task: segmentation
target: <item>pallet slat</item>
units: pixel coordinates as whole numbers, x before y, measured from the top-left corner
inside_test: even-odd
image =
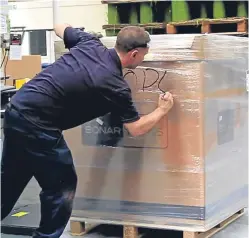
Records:
[[[166,25],[165,23],[150,23],[146,24],[110,24],[104,25],[103,24],[102,29],[107,30],[118,30],[123,28],[127,26],[134,26],[132,25],[137,26],[144,27],[146,29],[163,29],[167,26]]]
[[[248,27],[247,29],[248,22],[248,18],[241,17],[243,18],[231,18],[211,19],[197,19],[188,21],[178,22],[171,22],[167,24],[166,30],[168,34],[176,34],[179,27],[186,26],[201,26],[201,32],[199,33],[212,33],[211,25],[232,24],[237,24],[237,31],[235,32],[239,32],[243,33],[248,32]]]
[[[172,22],[168,23],[171,24],[175,26],[190,25],[199,25],[203,23],[204,22],[212,24],[218,24],[235,23],[240,23],[245,21],[249,19],[248,18],[242,17],[238,17],[234,18],[228,18],[210,19],[196,19],[185,21],[176,22]]]
[[[205,232],[197,232],[183,231],[183,233],[182,238],[210,238],[217,233],[222,230],[230,224],[235,221],[239,218],[245,214],[244,209],[241,209],[236,213],[217,225],[213,228]],[[70,221],[71,225],[71,234],[74,235],[81,235],[81,236],[85,234],[92,229],[98,225],[96,224],[88,224],[83,222],[72,220]],[[131,225],[124,225],[123,228],[123,238],[139,238],[140,236],[139,237],[138,227]]]
[[[137,238],[139,234],[138,233],[138,228],[134,226],[124,226],[123,229],[123,238],[132,238],[136,237]]]
[[[90,224],[78,221],[70,221],[70,231],[71,235],[76,236],[81,236],[87,233],[98,225],[94,224]]]
[[[170,34],[177,34],[178,32],[178,27],[185,26],[200,27],[200,33],[204,34],[207,33],[219,34],[230,35],[244,36],[248,35],[248,18],[236,18],[228,19],[230,18],[227,18],[223,19],[198,19],[189,21],[179,22],[171,22],[167,24],[165,23],[160,23],[154,22],[156,23],[138,24],[107,24],[102,26],[103,29],[109,31],[116,31],[122,29],[123,27],[130,26],[139,26],[144,28],[148,30],[149,29],[165,29],[165,33]],[[211,24],[212,25],[218,25],[221,24],[237,24],[237,29],[236,31],[226,32],[212,32]]]
[[[239,36],[248,36],[248,32],[222,32],[220,33],[211,33],[209,34],[223,35]]]
[[[243,209],[239,211],[219,224],[215,227],[204,233],[199,233],[196,238],[209,238],[216,234],[217,233],[222,230],[230,224],[235,221],[243,215],[244,215],[244,209]],[[187,237],[182,237],[185,238],[189,238]]]

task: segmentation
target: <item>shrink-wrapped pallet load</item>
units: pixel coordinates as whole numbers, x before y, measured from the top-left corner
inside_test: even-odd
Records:
[[[236,37],[216,35],[157,35],[152,37],[150,53],[146,57],[141,66],[134,70],[124,70],[125,79],[129,82],[137,108],[141,115],[149,113],[157,107],[158,96],[160,92],[169,91],[174,95],[175,101],[174,107],[163,120],[152,131],[145,135],[137,138],[132,138],[113,115],[109,114],[78,127],[65,132],[65,137],[72,151],[78,176],[78,187],[72,216],[84,219],[94,219],[119,224],[130,223],[141,226],[168,228],[179,230],[204,231],[214,226],[243,208],[247,206],[248,183],[247,179],[248,131],[248,95],[246,89],[246,72],[248,64],[248,39]],[[103,37],[102,42],[108,47],[114,47],[115,37]]]

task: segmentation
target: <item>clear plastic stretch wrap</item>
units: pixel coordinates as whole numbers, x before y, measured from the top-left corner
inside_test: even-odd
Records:
[[[175,105],[168,115],[148,134],[133,139],[118,121],[114,121],[111,114],[65,132],[65,137],[72,151],[78,175],[78,187],[74,207],[73,216],[85,219],[101,220],[121,224],[134,224],[138,226],[142,226],[191,231],[205,231],[247,206],[248,181],[247,177],[248,133],[248,94],[246,90],[246,72],[248,65],[248,38],[216,35],[154,35],[152,39],[150,52],[146,57],[141,66],[134,70],[124,70],[125,79],[129,82],[137,108],[141,115],[152,112],[157,106],[159,92],[168,91],[172,92],[175,98]],[[115,37],[105,37],[100,40],[108,47],[114,47]]]

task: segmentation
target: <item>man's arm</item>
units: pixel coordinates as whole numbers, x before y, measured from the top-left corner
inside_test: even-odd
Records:
[[[172,108],[173,104],[173,99],[172,95],[168,92],[159,96],[158,103],[158,108],[149,114],[144,116],[140,116],[138,112],[132,99],[132,93],[130,88],[126,82],[121,78],[117,77],[117,81],[114,77],[110,77],[104,78],[101,81],[106,83],[103,85],[99,91],[102,95],[104,97],[111,103],[112,107],[111,112],[117,116],[132,136],[139,136],[144,134],[150,131],[168,112]],[[117,88],[123,88],[121,89],[115,89]]]
[[[88,43],[92,41],[93,40],[97,40],[99,41],[97,37],[95,35],[91,34],[88,33],[78,28],[73,28],[71,25],[67,24],[57,24],[54,28],[55,34],[62,39],[63,39],[65,46],[65,48],[69,49],[72,48],[78,44],[84,42],[84,43],[88,42]]]
[[[172,107],[173,105],[173,98],[171,94],[169,93],[164,94],[166,95],[162,95],[159,97],[159,101],[158,103],[159,105],[157,109],[156,109],[151,113],[147,115],[143,116],[138,120],[134,122],[128,123],[124,123],[124,125],[132,136],[139,136],[145,134],[151,130],[168,112]]]
[[[145,134],[151,130],[166,114],[165,115],[164,111],[159,108],[158,108],[151,113],[147,115],[143,116],[137,121],[130,123],[125,123],[124,125],[131,135],[132,136],[134,137],[139,136]]]

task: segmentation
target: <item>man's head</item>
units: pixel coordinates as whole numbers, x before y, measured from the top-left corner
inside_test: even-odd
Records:
[[[144,56],[148,53],[149,48],[148,43],[150,42],[150,38],[149,33],[144,30],[143,28],[135,26],[127,26],[129,27],[122,28],[118,34],[117,37],[115,48],[120,58],[121,62],[123,68],[128,68],[135,69],[144,60]]]

